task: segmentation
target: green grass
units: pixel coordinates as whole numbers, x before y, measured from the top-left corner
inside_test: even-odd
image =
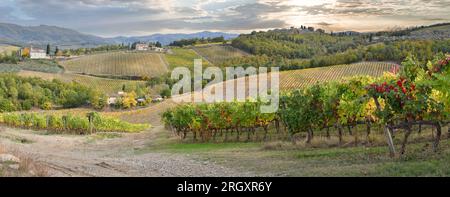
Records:
[[[174,48],[170,50],[172,50],[173,54],[166,54],[165,57],[167,61],[169,64],[171,70],[178,67],[186,67],[192,70],[193,68],[194,60],[197,59],[204,59],[196,53],[196,52],[191,49],[183,48]],[[207,61],[203,61],[203,67],[207,67],[209,65]]]
[[[225,45],[227,46],[219,45],[210,45],[208,46],[200,46],[194,47],[194,50],[199,54],[214,64],[218,64],[222,63],[227,60],[240,57],[247,56],[248,54],[242,51],[231,46]]]
[[[382,132],[374,131],[379,142],[372,146],[359,145],[357,148],[350,144],[342,147],[328,147],[324,145],[319,148],[315,146],[305,146],[303,142],[298,142],[296,146],[289,142],[255,142],[247,143],[241,142],[219,143],[194,143],[190,141],[182,141],[178,138],[172,136],[170,132],[163,130],[155,132],[150,144],[144,148],[136,151],[136,154],[143,154],[149,152],[164,152],[189,155],[193,158],[200,161],[207,161],[238,170],[253,172],[260,176],[359,176],[450,176],[450,141],[445,133],[442,139],[438,153],[433,153],[431,146],[431,131],[424,131],[421,135],[415,134],[411,136],[406,155],[390,158],[388,148],[385,144]],[[280,146],[268,146],[274,143],[280,143]],[[395,143],[398,151],[400,143]],[[321,143],[321,139],[317,139],[316,143]]]
[[[244,148],[250,148],[257,147],[261,144],[257,143],[174,143],[176,144],[171,144],[159,148],[167,150],[171,152],[181,153],[198,152],[196,151],[205,152],[212,152],[222,150],[228,150]]]

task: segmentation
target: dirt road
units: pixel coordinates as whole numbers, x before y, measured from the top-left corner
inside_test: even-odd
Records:
[[[161,176],[165,177],[184,176],[253,176],[253,174],[248,172],[240,172],[211,163],[197,160],[187,155],[155,152],[142,154],[136,154],[136,150],[140,149],[151,143],[156,132],[165,132],[163,126],[157,126],[149,131],[139,134],[125,134],[119,138],[93,140],[91,136],[47,135],[34,131],[0,127],[0,144],[8,148],[30,156],[46,167],[50,176],[73,176],[77,177],[82,176],[95,177],[99,176],[116,177],[130,176],[135,177],[157,177]]]

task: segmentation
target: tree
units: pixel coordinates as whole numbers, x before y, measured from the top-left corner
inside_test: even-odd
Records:
[[[21,56],[24,58],[29,58],[30,56],[30,49],[28,48],[23,48],[21,52]]]
[[[16,110],[15,106],[14,105],[11,101],[12,100],[4,99],[0,99],[0,112],[11,112]]]
[[[137,96],[135,92],[133,91],[131,92],[126,94],[123,99],[122,102],[122,107],[126,109],[128,109],[136,106],[137,104],[136,98]]]
[[[156,42],[155,46],[161,48],[162,48],[162,44],[158,41],[159,42]]]
[[[48,55],[50,55],[51,51],[51,47],[50,44],[47,44],[46,53]]]
[[[104,108],[107,104],[107,99],[106,95],[101,93],[102,92],[96,91],[91,91],[90,96],[89,94],[89,99],[92,106],[94,108],[99,110]]]
[[[160,93],[161,97],[166,98],[170,98],[171,96],[171,90],[167,88],[163,89]]]
[[[147,82],[147,85],[151,87],[152,88],[157,85],[161,84],[162,83],[162,79],[159,77],[154,77],[150,78]]]
[[[61,56],[64,54],[58,49],[60,48],[56,47],[55,54],[55,56]]]
[[[18,93],[19,95],[17,88],[15,87],[11,87],[9,90],[9,95],[12,100],[17,100],[18,98]]]

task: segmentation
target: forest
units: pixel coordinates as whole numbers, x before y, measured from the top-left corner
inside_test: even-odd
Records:
[[[409,55],[414,55],[420,62],[426,62],[433,59],[434,55],[440,52],[446,53],[450,53],[450,40],[409,40],[371,44],[366,46],[362,45],[346,45],[346,40],[342,46],[347,46],[340,49],[347,49],[335,53],[324,51],[318,52],[318,55],[306,55],[308,58],[300,58],[284,53],[289,49],[281,48],[277,48],[277,45],[273,45],[271,48],[267,48],[262,52],[258,52],[250,51],[256,56],[241,57],[228,60],[222,63],[220,67],[237,66],[247,67],[251,66],[255,67],[266,66],[271,67],[275,66],[280,67],[280,70],[290,70],[328,66],[354,63],[362,61],[390,61],[400,63]],[[335,37],[328,35],[323,35],[313,34],[312,37],[323,37],[323,45],[313,45],[303,44],[306,48],[310,47],[323,49],[327,48],[327,40],[340,39],[351,39],[351,36],[339,37]],[[271,42],[276,40],[272,40],[264,38],[260,40],[256,39],[252,42],[253,46],[265,45],[267,41]],[[247,50],[244,47],[239,49]],[[242,38],[237,38],[238,42]],[[240,47],[239,45],[235,46]]]

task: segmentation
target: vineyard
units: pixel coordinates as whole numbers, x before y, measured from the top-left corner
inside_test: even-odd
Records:
[[[306,136],[306,143],[310,143],[316,134],[325,129],[327,138],[331,137],[330,128],[336,128],[340,146],[343,143],[344,128],[348,128],[348,134],[355,137],[354,145],[358,145],[359,130],[353,129],[361,125],[366,126],[365,133],[366,139],[370,139],[374,127],[384,128],[383,132],[387,139],[392,157],[397,153],[394,138],[404,131],[404,136],[400,141],[401,145],[400,154],[405,154],[409,137],[417,125],[420,133],[424,125],[433,129],[433,151],[437,150],[444,126],[448,124],[450,112],[450,92],[448,88],[450,79],[450,58],[440,55],[426,65],[421,64],[413,58],[408,58],[393,72],[377,77],[362,76],[350,78],[340,82],[329,82],[287,92],[281,96],[280,109],[277,114],[261,114],[259,108],[263,103],[255,101],[248,101],[241,103],[223,103],[191,105],[182,105],[166,111],[162,116],[165,123],[172,131],[182,138],[186,138],[190,133],[194,140],[211,141],[217,140],[217,136],[226,136],[221,140],[228,141],[230,135],[235,134],[235,140],[239,141],[244,137],[240,136],[246,134],[246,140],[252,140],[257,130],[264,132],[262,139],[267,139],[268,130],[269,126],[273,125],[278,134],[285,130],[291,140],[295,141],[295,136],[302,135]]]
[[[323,82],[341,80],[346,77],[349,77],[355,75],[367,75],[375,77],[382,76],[384,72],[390,71],[394,65],[387,63],[377,63],[366,63],[347,65],[335,66],[324,68],[307,69],[296,71],[288,71],[280,73],[280,87],[282,91],[305,87],[313,85],[317,82]],[[137,123],[146,123],[150,122],[156,124],[159,117],[157,117],[170,107],[174,107],[177,105],[169,100],[163,101],[163,103],[150,107],[127,112],[118,112],[114,113],[114,117],[119,117],[124,120]],[[300,81],[304,78],[298,76],[311,76],[308,78],[315,79],[308,81]],[[331,73],[328,78],[322,78],[322,73]],[[347,67],[351,67],[353,69],[347,69]],[[300,85],[294,86],[297,84],[302,84]],[[331,74],[335,73],[335,75],[331,75]],[[112,115],[109,112],[108,115]],[[327,70],[332,70],[332,72]],[[359,68],[361,69],[354,69]]]
[[[147,129],[151,126],[147,124],[132,124],[115,118],[105,117],[94,112],[83,115],[70,115],[72,114],[58,115],[53,114],[49,115],[45,115],[36,113],[8,113],[0,114],[0,123],[12,127],[16,127],[28,129],[45,130],[51,131],[55,133],[85,134],[91,134],[95,132],[130,132],[128,133],[139,132]]]
[[[195,47],[193,48],[197,53],[205,58],[210,62],[214,64],[218,64],[222,63],[227,60],[240,57],[247,56],[248,54],[242,51],[231,46],[225,45],[210,45],[212,46],[207,46]]]
[[[28,77],[37,77],[48,80],[58,79],[64,82],[76,82],[82,85],[88,86],[102,91],[103,92],[110,95],[115,94],[119,91],[122,91],[123,86],[129,87],[142,86],[146,85],[144,81],[133,81],[129,80],[111,79],[95,77],[88,76],[84,75],[64,73],[65,74],[45,73],[29,71],[22,71],[18,73],[19,76]]]
[[[119,52],[112,52],[110,53],[106,53],[84,56],[76,59],[59,62],[64,66],[67,71],[82,74],[86,74],[98,76],[133,77],[151,77],[165,75],[168,71],[166,63],[163,58],[162,54],[156,53]]]
[[[170,66],[170,70],[179,67],[187,67],[191,69],[192,70],[194,62],[194,59],[204,59],[196,53],[196,52],[191,49],[181,48],[171,48],[172,54],[166,54],[165,56],[167,61]],[[207,61],[203,61],[203,65],[204,67],[208,66],[208,62]]]
[[[391,71],[397,67],[397,65],[392,63],[382,62],[361,62],[363,63],[358,63],[346,65],[340,65],[328,67],[316,68],[299,70],[287,71],[280,73],[280,88],[283,90],[290,90],[300,88],[304,88],[313,84],[326,82],[340,80],[344,78],[353,76],[362,75],[376,77],[382,76],[384,72],[388,72]]]

